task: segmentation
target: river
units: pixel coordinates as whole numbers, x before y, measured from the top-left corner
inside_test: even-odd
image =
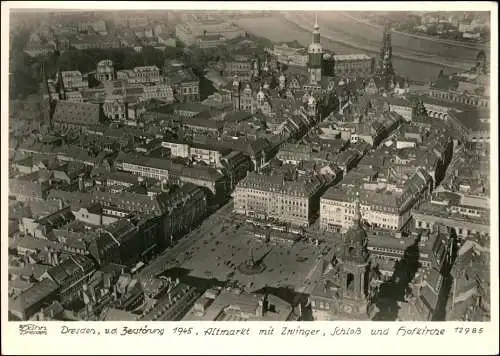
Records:
[[[470,68],[474,65],[477,52],[476,48],[470,48],[423,39],[414,38],[393,32],[392,36],[393,52],[393,64],[398,74],[419,81],[429,81],[435,79],[441,68],[450,73]],[[339,54],[365,53],[378,59],[381,44],[382,32],[372,25],[357,22],[344,13],[328,13],[319,13],[318,22],[321,28],[321,42],[324,47]],[[307,13],[299,14],[277,14],[271,17],[236,20],[237,24],[247,31],[261,37],[265,37],[275,42],[286,42],[295,40],[307,47],[312,41],[312,26],[314,22],[314,15]]]

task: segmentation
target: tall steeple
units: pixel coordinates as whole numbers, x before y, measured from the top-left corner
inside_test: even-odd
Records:
[[[361,224],[361,220],[362,218],[360,209],[359,192],[356,192],[355,205],[355,215],[353,221],[353,226],[356,226]]]
[[[317,15],[316,13],[315,22],[313,33],[313,43],[320,43],[320,28],[318,24],[318,20]]]
[[[320,29],[317,20],[317,14],[316,18],[313,31],[313,38],[311,43],[308,48],[308,67],[309,79],[311,84],[316,84],[321,81],[323,60],[323,49],[320,43]]]
[[[379,68],[378,72],[385,80],[387,85],[388,85],[394,74],[394,70],[392,64],[392,48],[391,33],[390,24],[388,20],[385,25],[383,34],[381,51],[380,55]]]

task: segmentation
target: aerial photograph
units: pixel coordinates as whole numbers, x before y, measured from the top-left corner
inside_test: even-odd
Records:
[[[10,9],[9,41],[8,168],[8,222],[8,319],[14,321],[490,321],[490,12],[357,11],[69,10]]]

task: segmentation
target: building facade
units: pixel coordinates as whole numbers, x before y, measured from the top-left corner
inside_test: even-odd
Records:
[[[86,78],[84,78],[84,77],[80,71],[63,71],[62,70],[61,75],[63,81],[63,85],[65,90],[77,90],[85,88],[88,88],[88,82]]]
[[[370,57],[365,54],[350,54],[348,55],[333,55],[334,75],[338,77],[347,76],[367,76],[373,73],[374,67],[374,59]]]
[[[300,178],[295,181],[285,181],[284,177],[262,175],[257,173],[251,172],[241,181],[237,184],[234,194],[234,211],[239,214],[260,219],[275,219],[281,222],[293,225],[306,227],[310,225],[318,211],[319,205],[319,196],[322,191],[323,183],[318,177],[314,176],[306,178]]]

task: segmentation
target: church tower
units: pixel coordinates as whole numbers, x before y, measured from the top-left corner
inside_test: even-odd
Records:
[[[240,82],[237,76],[235,74],[233,81],[232,94],[231,94],[233,110],[238,111],[239,111],[241,106],[240,103]]]
[[[359,193],[356,193],[355,208],[355,216],[353,220],[353,224],[344,236],[344,245],[342,270],[343,300],[347,301],[346,308],[346,312],[355,312],[359,313],[362,310],[355,310],[365,305],[367,290],[366,282],[367,278],[368,254],[368,248],[367,250],[368,240],[367,235],[362,226],[362,218],[360,210]],[[352,300],[352,303],[347,302]]]
[[[308,49],[308,68],[309,78],[310,84],[316,84],[321,81],[322,73],[323,53],[323,49],[320,43],[320,29],[317,20],[317,15],[316,20],[314,27],[313,34],[313,40]]]
[[[388,88],[390,82],[394,75],[394,71],[392,63],[392,53],[391,32],[389,22],[385,26],[383,34],[382,45],[380,56],[378,73],[384,80]]]

